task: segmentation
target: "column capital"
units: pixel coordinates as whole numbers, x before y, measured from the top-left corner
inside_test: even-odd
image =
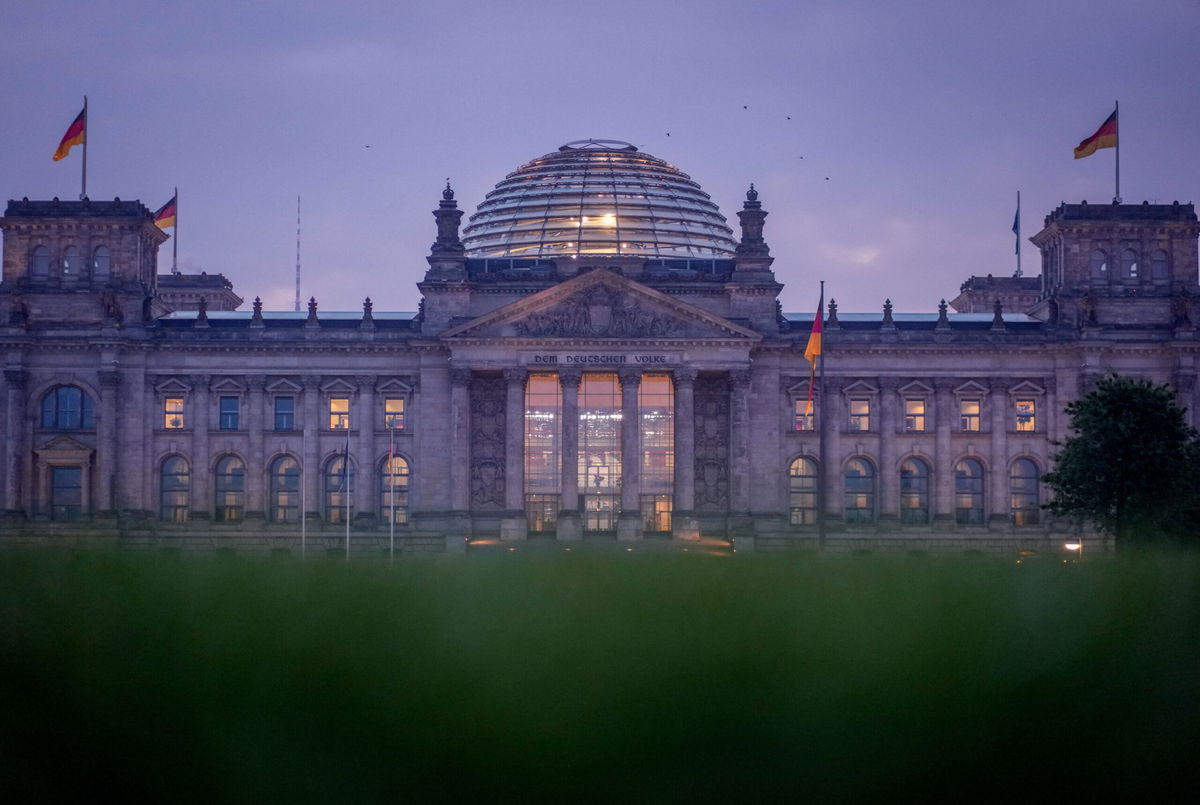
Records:
[[[468,386],[472,379],[473,373],[471,369],[458,367],[451,367],[449,371],[450,382],[454,386]]]
[[[1006,378],[993,377],[988,379],[988,386],[991,392],[996,393],[1007,393],[1010,387],[1010,381]]]
[[[376,383],[376,377],[372,375],[356,375],[354,379],[360,391],[373,391]]]
[[[901,383],[901,379],[896,377],[887,376],[878,378],[878,385],[881,391],[888,392],[896,392],[899,390]]]
[[[98,373],[99,382],[102,388],[115,388],[119,386],[120,382],[120,371],[116,369],[101,369]]]
[[[943,393],[951,393],[959,384],[958,378],[942,377],[938,377],[933,379],[932,384],[936,392]]]
[[[698,376],[697,370],[690,367],[679,367],[674,369],[672,373],[673,379],[676,385],[687,384],[693,384]]]
[[[266,381],[266,377],[263,375],[249,375],[244,377],[244,380],[249,390],[253,392],[260,392],[265,389]]]
[[[746,387],[750,384],[751,378],[751,371],[748,368],[744,369],[736,369],[730,370],[728,374],[730,382],[734,387]]]
[[[528,377],[528,372],[525,367],[508,367],[503,370],[503,377],[508,384],[520,383],[523,387]]]
[[[306,391],[318,391],[321,381],[321,377],[317,375],[306,375],[302,377],[302,383]]]
[[[188,379],[195,391],[208,391],[213,376],[206,374],[196,374],[194,375],[190,375]]]
[[[577,389],[580,383],[582,376],[582,371],[578,369],[559,369],[558,372],[560,383],[564,386],[570,386]]]
[[[13,388],[24,388],[29,378],[29,374],[25,369],[19,368],[4,369],[4,376],[8,385]]]
[[[623,368],[618,371],[618,375],[623,389],[627,386],[631,386],[635,388],[640,384],[642,377],[642,370],[634,368]]]

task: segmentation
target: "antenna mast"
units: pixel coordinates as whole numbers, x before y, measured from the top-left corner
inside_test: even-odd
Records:
[[[301,198],[299,194],[297,197],[297,219],[296,252],[295,287],[295,305],[294,310],[298,313],[301,309],[301,259],[300,255],[301,235]]]

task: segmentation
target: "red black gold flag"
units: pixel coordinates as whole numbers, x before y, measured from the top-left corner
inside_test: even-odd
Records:
[[[1082,141],[1074,151],[1075,160],[1092,155],[1098,149],[1116,147],[1118,142],[1118,114],[1116,109],[1092,136]]]
[[[177,196],[175,196],[155,212],[154,222],[160,229],[164,229],[176,226],[177,200]]]
[[[61,140],[53,156],[53,161],[58,161],[67,156],[73,146],[83,144],[86,138],[86,105],[70,125]]]

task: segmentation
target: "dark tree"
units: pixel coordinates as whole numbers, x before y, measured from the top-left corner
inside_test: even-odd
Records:
[[[1047,507],[1054,513],[1089,520],[1121,541],[1139,542],[1196,536],[1200,498],[1196,481],[1200,463],[1200,434],[1185,423],[1184,410],[1177,403],[1174,391],[1169,387],[1113,374],[1100,380],[1092,391],[1066,406],[1072,432],[1055,458],[1055,468],[1043,478],[1054,494]]]

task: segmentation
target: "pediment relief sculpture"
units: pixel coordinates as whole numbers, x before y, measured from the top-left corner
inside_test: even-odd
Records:
[[[515,334],[523,336],[556,337],[602,337],[625,338],[654,337],[680,337],[703,334],[701,328],[645,304],[627,292],[602,286],[598,286],[570,297],[558,304],[513,323]]]

